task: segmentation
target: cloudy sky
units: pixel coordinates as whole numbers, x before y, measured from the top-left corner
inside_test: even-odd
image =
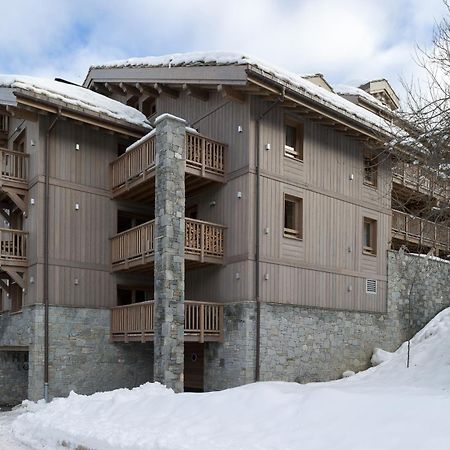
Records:
[[[434,23],[444,15],[443,0],[162,0],[18,0],[2,3],[0,35],[0,73],[16,73],[52,77],[59,76],[78,82],[82,81],[90,65],[116,59],[199,50],[223,50],[244,52],[299,73],[323,73],[332,82],[355,83],[386,76],[399,90],[399,79],[414,76],[418,70],[414,62],[415,45],[419,44],[424,47],[430,44]]]

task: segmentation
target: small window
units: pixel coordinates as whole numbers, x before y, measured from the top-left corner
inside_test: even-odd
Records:
[[[148,119],[156,113],[156,99],[152,97],[149,97],[141,103],[141,111]]]
[[[378,179],[378,166],[379,162],[377,157],[366,153],[364,156],[364,184],[373,187],[377,187]]]
[[[303,124],[296,123],[296,122],[290,119],[285,119],[285,140],[284,153],[287,157],[303,161]]]
[[[366,293],[369,294],[376,294],[377,292],[377,280],[370,279],[366,279]]]
[[[301,198],[294,197],[289,195],[285,195],[284,202],[284,237],[292,237],[302,239],[303,235],[302,224],[303,207]]]
[[[374,255],[376,255],[377,239],[377,224],[376,220],[364,217],[363,222],[363,253]]]

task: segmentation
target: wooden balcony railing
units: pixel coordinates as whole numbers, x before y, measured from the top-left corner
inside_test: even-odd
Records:
[[[120,233],[112,238],[112,266],[118,268],[127,268],[149,263],[153,259],[154,253],[154,220],[153,220]],[[185,219],[185,255],[186,259],[199,262],[220,263],[223,258],[224,252],[224,227],[220,225],[193,219]]]
[[[428,194],[432,193],[439,196],[444,196],[448,197],[450,194],[450,190],[446,181],[440,174],[434,173],[420,165],[403,162],[397,162],[393,169],[393,176],[396,181],[412,189],[420,191]]]
[[[4,228],[0,228],[0,259],[3,263],[4,261],[17,262],[26,262],[27,253],[27,244],[28,232],[20,230],[8,229]]]
[[[112,257],[112,262],[113,266],[116,264],[129,263],[140,259],[144,263],[146,258],[154,255],[154,220],[153,220],[120,233],[114,236],[111,241]]]
[[[111,340],[117,342],[139,341],[144,342],[153,340],[154,332],[154,300],[145,302],[122,306],[115,307],[111,309]],[[223,305],[218,303],[185,301],[184,306],[185,315],[184,324],[185,331],[184,332],[186,341],[196,341],[200,342],[211,341],[223,341]]]
[[[6,149],[0,148],[0,170],[1,176],[4,181],[11,181],[16,182],[27,183],[28,173],[28,163],[29,155],[26,153],[14,151]]]
[[[409,241],[428,246],[432,246],[436,245],[446,250],[450,250],[450,228],[444,225],[437,224],[433,222],[395,210],[393,210],[392,227],[395,237],[400,237],[407,241]]]
[[[155,166],[155,136],[153,135],[144,140],[130,150],[123,154],[111,163],[111,185],[113,192],[125,186],[140,182],[151,176]],[[186,134],[186,172],[191,174],[222,181],[225,174],[225,145],[201,135],[188,132]]]

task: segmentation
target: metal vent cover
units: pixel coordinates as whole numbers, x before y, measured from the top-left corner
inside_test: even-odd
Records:
[[[377,280],[370,279],[366,279],[366,293],[369,294],[376,294],[377,292]]]

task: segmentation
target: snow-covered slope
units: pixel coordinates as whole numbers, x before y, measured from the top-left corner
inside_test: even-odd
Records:
[[[150,125],[144,114],[137,110],[112,99],[79,86],[69,84],[42,78],[18,75],[4,75],[0,74],[0,87],[24,90],[36,94],[65,103],[71,106],[76,106],[95,113],[102,114],[111,118],[124,121],[132,124],[150,128]]]
[[[18,417],[13,425],[15,436],[34,448],[57,448],[57,442],[64,442],[73,448],[77,445],[99,450],[125,449],[134,450],[232,449],[373,450],[449,450],[450,444],[450,307],[434,318],[411,342],[411,367],[406,369],[406,345],[401,346],[397,352],[390,354],[378,352],[384,361],[375,367],[351,377],[332,382],[303,385],[277,382],[253,384],[225,391],[205,394],[175,394],[158,384],[146,384],[130,391],[125,389],[88,396],[72,394],[66,399],[57,399],[48,405],[27,402],[23,407],[25,413]]]

